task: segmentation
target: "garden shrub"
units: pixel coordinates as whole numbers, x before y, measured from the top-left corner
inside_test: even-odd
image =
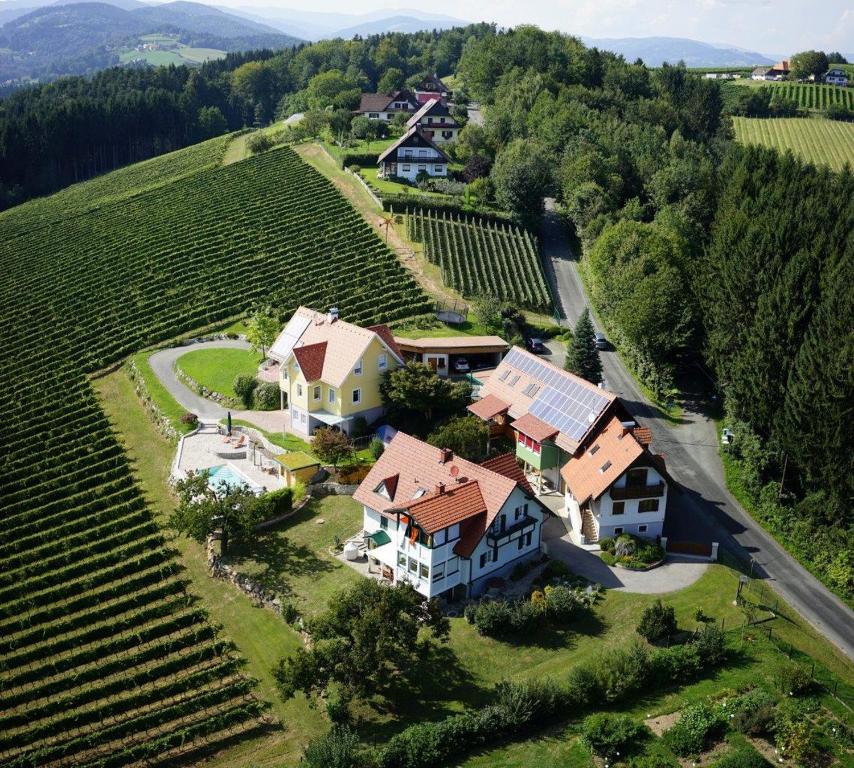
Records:
[[[372,457],[375,461],[379,459],[384,452],[385,448],[383,441],[379,438],[375,437],[370,442],[369,447],[369,451]]]
[[[369,433],[367,420],[363,416],[359,416],[354,419],[350,436],[354,439],[366,436]]]
[[[723,756],[711,763],[711,768],[770,768],[771,764],[758,752],[751,745],[742,745],[729,749]]]
[[[779,751],[801,768],[823,768],[831,763],[832,744],[826,734],[808,718],[803,716],[797,708],[781,706],[774,724],[775,742]]]
[[[600,539],[599,543],[601,551],[604,552],[613,553],[615,548],[615,542],[614,538],[607,537]]]
[[[587,665],[577,665],[570,670],[567,681],[567,697],[569,706],[576,708],[585,708],[602,697],[602,690],[595,670]]]
[[[677,627],[674,608],[658,599],[644,610],[636,629],[639,634],[650,642],[657,642],[675,634]]]
[[[363,759],[359,753],[359,742],[358,737],[349,727],[342,725],[334,725],[329,732],[310,741],[304,751],[300,764],[304,768],[353,768],[364,765]]]
[[[559,560],[550,560],[544,569],[541,578],[546,581],[549,581],[555,579],[564,578],[572,576],[572,573],[566,564]]]
[[[293,501],[293,490],[290,488],[281,488],[267,493],[263,496],[270,501],[272,508],[272,516],[284,515],[292,509]]]
[[[253,408],[261,410],[277,410],[280,406],[280,399],[281,395],[279,385],[274,382],[263,382],[258,384],[253,393]]]
[[[594,667],[596,671],[599,685],[607,701],[611,702],[623,699],[632,693],[641,689],[647,680],[650,668],[650,651],[638,642],[625,648],[616,649],[607,656],[600,657]]]
[[[667,755],[659,753],[634,757],[627,762],[627,768],[680,768],[679,763],[673,758]]]
[[[613,566],[616,564],[617,560],[616,556],[612,552],[602,551],[600,554],[600,558],[606,565]]]
[[[708,745],[712,736],[721,729],[722,722],[719,716],[707,703],[697,703],[684,708],[677,723],[664,734],[664,739],[668,747],[678,756],[685,757],[701,753]]]
[[[770,732],[775,714],[775,699],[765,691],[760,689],[756,689],[723,702],[720,707],[721,716],[725,719],[730,727],[741,733],[752,735],[765,735]]]
[[[194,413],[191,412],[187,412],[182,415],[180,420],[182,424],[188,425],[194,427],[198,424],[199,420],[198,416]]]
[[[796,695],[807,691],[813,686],[813,682],[810,670],[805,665],[792,661],[784,661],[777,667],[776,676],[777,682],[782,692],[789,695]]]
[[[575,616],[581,606],[581,602],[577,592],[565,586],[560,585],[554,586],[549,585],[544,588],[543,593],[545,597],[545,608],[547,617],[557,623],[565,623]]]
[[[253,397],[255,390],[258,385],[258,381],[254,375],[248,374],[240,374],[234,378],[233,387],[235,393],[245,408],[248,409],[252,408],[253,402]]]
[[[542,615],[535,604],[525,600],[490,600],[479,603],[475,606],[468,606],[465,612],[465,616],[475,627],[479,634],[494,637],[500,637],[510,635],[531,629],[539,620]]]
[[[581,726],[581,737],[583,742],[598,755],[607,758],[612,758],[621,754],[625,755],[627,748],[641,738],[646,732],[646,727],[626,715],[604,712],[594,714],[585,718]]]

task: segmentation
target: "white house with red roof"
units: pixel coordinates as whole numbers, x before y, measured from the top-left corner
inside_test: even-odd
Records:
[[[453,116],[447,104],[437,99],[430,99],[420,107],[418,111],[408,119],[407,124],[408,129],[416,128],[428,138],[438,144],[453,141],[458,137],[460,126]]]
[[[652,437],[650,429],[638,427],[633,421],[622,421],[615,416],[592,436],[590,442],[562,467],[561,475],[565,483],[565,501],[574,539],[579,543],[592,544],[603,538],[628,533],[654,539],[662,535],[667,503],[669,478],[662,458],[648,449]]]
[[[433,177],[447,177],[449,158],[435,143],[432,139],[420,132],[415,126],[388,147],[378,158],[379,176],[386,178],[391,177],[399,177],[414,182],[421,172]]]
[[[364,506],[363,526],[370,563],[392,582],[408,582],[427,598],[441,596],[453,599],[481,595],[492,579],[507,577],[514,566],[539,554],[543,510],[513,455],[509,453],[477,464],[454,456],[450,450],[437,448],[399,431],[356,491],[353,498]]]

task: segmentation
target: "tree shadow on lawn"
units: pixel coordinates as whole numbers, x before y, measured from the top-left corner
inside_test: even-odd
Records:
[[[336,570],[335,562],[320,557],[310,548],[302,544],[297,544],[280,534],[263,537],[257,542],[251,551],[233,554],[229,557],[228,562],[246,573],[265,590],[292,594],[292,578],[297,577],[313,577]]]
[[[577,645],[577,638],[582,635],[587,636],[600,636],[607,628],[607,624],[596,614],[592,611],[585,611],[569,623],[562,626],[546,623],[532,632],[522,634],[497,637],[496,640],[515,647],[536,647],[547,650],[562,649],[574,649]]]
[[[381,743],[416,722],[440,720],[448,716],[461,713],[462,709],[486,705],[491,698],[491,688],[480,687],[470,672],[461,665],[453,649],[448,644],[432,641],[411,669],[404,675],[390,672],[386,686],[367,704],[378,719],[364,719],[359,724],[359,730],[367,740]]]

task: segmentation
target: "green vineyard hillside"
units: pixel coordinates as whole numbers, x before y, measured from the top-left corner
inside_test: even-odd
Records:
[[[724,91],[735,89],[736,94],[740,88],[749,87],[767,88],[772,89],[772,101],[783,99],[795,101],[801,109],[813,111],[822,111],[833,105],[854,109],[854,88],[847,88],[833,85],[787,82],[758,82],[743,78],[744,79],[723,83]]]
[[[427,259],[441,268],[443,281],[466,296],[491,295],[530,309],[548,310],[552,304],[539,258],[537,244],[529,233],[507,223],[494,223],[483,219],[446,212],[430,212],[412,211],[407,214],[407,232],[410,239],[422,243]]]
[[[283,307],[336,304],[346,318],[361,322],[391,320],[428,310],[426,298],[391,252],[331,184],[285,148],[225,167],[216,167],[222,144],[194,147],[195,156],[172,179],[155,183],[156,170],[143,164],[19,207],[0,216],[0,311],[5,343],[0,365],[0,403],[5,431],[0,457],[0,506],[4,513],[0,550],[0,759],[3,766],[74,766],[175,765],[261,728],[262,704],[252,695],[252,682],[241,674],[241,662],[186,591],[184,578],[133,478],[131,468],[86,376],[143,346],[243,312],[259,301]]]
[[[795,118],[753,118],[733,117],[733,123],[736,139],[742,144],[755,144],[783,151],[790,150],[797,156],[816,165],[824,165],[841,172],[846,163],[854,169],[854,123],[819,119]]]

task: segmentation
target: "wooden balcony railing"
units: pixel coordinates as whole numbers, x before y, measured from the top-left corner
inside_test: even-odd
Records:
[[[665,484],[662,482],[654,485],[640,486],[612,487],[610,491],[611,498],[617,501],[621,500],[651,498],[661,497],[664,493],[665,488]]]

